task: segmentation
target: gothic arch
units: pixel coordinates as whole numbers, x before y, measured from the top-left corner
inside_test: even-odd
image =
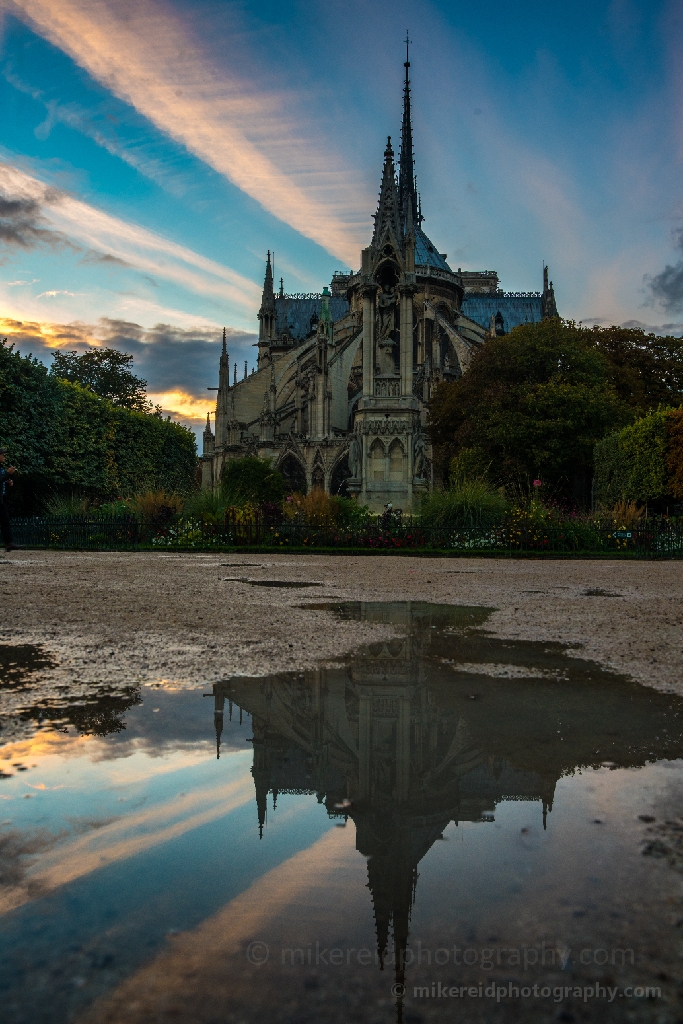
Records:
[[[386,474],[386,452],[384,444],[379,438],[375,438],[370,447],[369,456],[369,476],[371,481],[384,481]]]
[[[332,470],[330,480],[330,495],[337,496],[348,497],[348,489],[346,485],[346,481],[351,475],[348,460],[348,453],[346,453],[337,460]]]
[[[291,493],[295,492],[305,494],[307,493],[306,471],[303,465],[293,452],[290,451],[285,454],[276,467],[285,479]]]
[[[399,439],[395,438],[392,442],[389,449],[389,480],[401,481],[405,479],[405,450],[403,445]]]

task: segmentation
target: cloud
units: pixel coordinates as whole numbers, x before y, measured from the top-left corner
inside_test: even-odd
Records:
[[[67,290],[60,289],[58,290],[50,290],[39,294],[36,298],[38,299],[48,297],[53,298],[59,295],[67,295],[73,297],[75,296],[75,293]]]
[[[635,319],[631,319],[619,322],[615,325],[622,328],[640,330],[648,334],[654,334],[660,336],[672,336],[683,335],[683,322],[671,322],[660,324],[651,324]],[[596,326],[603,327],[608,327],[615,324],[614,319],[610,319],[606,317],[594,317],[590,318],[584,318],[580,321],[583,326],[588,327]]]
[[[625,328],[642,330],[646,333],[650,333],[661,336],[679,336],[683,335],[683,322],[670,322],[662,324],[650,324],[637,320],[632,319],[623,322],[619,325]]]
[[[653,277],[648,277],[644,279],[652,300],[659,302],[667,312],[683,312],[683,260],[679,260],[674,266],[667,264],[663,271]],[[683,251],[683,229],[679,229],[675,234],[677,248]]]
[[[217,385],[222,329],[202,325],[188,328],[159,323],[149,330],[132,321],[102,318],[95,324],[76,322],[67,325],[45,322],[31,322],[0,318],[0,337],[7,336],[24,355],[31,353],[49,367],[54,349],[67,348],[81,353],[91,346],[106,346],[134,355],[133,371],[147,381],[149,398],[180,421],[195,427],[203,425],[207,413],[215,408],[215,392],[207,390]],[[226,327],[227,342],[231,363],[237,363],[242,377],[244,361],[254,364],[253,347],[257,335]]]
[[[48,227],[43,211],[43,202],[50,202],[50,193],[45,189],[42,202],[35,196],[20,193],[12,194],[0,194],[0,243],[9,248],[31,249],[41,245],[47,245],[53,248],[69,246],[69,242],[64,236]]]
[[[216,62],[177,15],[152,0],[143,0],[135,6],[115,0],[15,0],[15,6],[39,33],[58,46],[91,75],[160,129],[259,202],[266,210],[346,262],[355,265],[369,229],[368,215],[374,204],[358,176],[329,145],[318,145],[316,127],[287,109],[299,101],[281,92],[266,92],[255,75],[253,82]],[[236,28],[229,44],[244,47]]]
[[[40,240],[50,240],[75,247],[74,241],[86,250],[86,259],[99,252],[110,265],[127,265],[174,283],[197,294],[231,301],[252,313],[260,300],[261,288],[236,272],[185,247],[137,225],[121,220],[79,200],[68,193],[51,187],[13,165],[0,162],[0,194],[8,211],[7,222],[12,227],[12,216],[20,226],[20,241],[14,243],[28,247]]]
[[[84,264],[106,265],[127,268],[132,267],[132,264],[118,257],[114,256],[110,253],[101,253],[94,251],[90,251],[79,261]]]

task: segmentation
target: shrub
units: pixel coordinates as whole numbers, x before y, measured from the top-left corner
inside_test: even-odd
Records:
[[[501,523],[509,504],[504,491],[495,489],[483,479],[457,481],[447,490],[434,490],[423,498],[419,511],[419,520],[422,525],[435,528],[457,528],[462,529],[493,528]]]
[[[131,507],[140,520],[147,525],[156,526],[161,526],[173,519],[181,512],[183,505],[183,499],[179,494],[169,493],[163,490],[151,491],[136,497],[131,503]]]
[[[331,497],[321,489],[316,488],[305,495],[296,493],[288,497],[283,506],[284,517],[291,522],[297,522],[316,527],[330,527],[336,525],[338,513],[338,499]]]
[[[361,506],[353,499],[327,495],[323,490],[317,488],[305,495],[298,493],[288,496],[282,506],[284,519],[288,521],[321,528],[334,527],[349,530],[359,529],[368,521],[371,515],[368,506]]]
[[[197,519],[205,523],[217,525],[224,521],[226,506],[226,501],[221,495],[212,490],[200,490],[192,493],[185,499],[183,507],[183,515],[190,518]]]
[[[73,492],[62,494],[56,493],[47,498],[44,503],[45,512],[49,515],[64,517],[69,517],[87,514],[91,510],[93,503],[92,498],[79,492]]]
[[[604,528],[615,528],[619,530],[628,530],[639,525],[645,519],[645,509],[634,501],[620,500],[611,508],[599,508],[596,517],[598,525]]]

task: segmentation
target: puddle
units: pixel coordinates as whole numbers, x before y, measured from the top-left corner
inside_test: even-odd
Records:
[[[287,588],[299,588],[318,587],[323,585],[323,582],[298,581],[262,580],[256,580],[245,578],[237,579],[223,579],[222,582],[235,582],[246,583],[253,586]]]
[[[0,689],[11,689],[26,686],[33,673],[49,667],[54,664],[54,659],[39,646],[27,644],[20,645],[0,644]]]
[[[394,624],[402,635],[372,643],[332,667],[253,678],[236,677],[195,691],[159,685],[120,695],[129,706],[99,708],[100,729],[85,734],[77,717],[0,748],[0,816],[0,980],[5,1024],[170,1020],[196,1024],[236,1021],[404,1022],[461,1019],[479,1021],[675,1021],[681,920],[683,699],[628,682],[558,644],[502,641],[485,633],[490,609],[403,603],[306,604],[339,619]]]

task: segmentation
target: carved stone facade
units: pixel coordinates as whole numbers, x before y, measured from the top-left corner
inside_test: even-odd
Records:
[[[426,427],[427,407],[434,385],[443,380],[454,380],[467,370],[474,355],[489,337],[521,322],[558,314],[551,285],[545,284],[543,293],[527,293],[523,303],[499,291],[497,273],[453,271],[422,229],[422,215],[415,184],[410,105],[409,63],[406,59],[401,152],[397,176],[390,138],[385,149],[382,182],[372,241],[361,253],[361,269],[355,274],[337,274],[320,295],[285,296],[282,282],[276,295],[269,253],[259,319],[258,371],[230,384],[230,363],[223,339],[214,435],[208,418],[204,434],[203,487],[218,489],[226,460],[251,454],[271,459],[296,491],[322,487],[327,493],[351,495],[377,512],[389,503],[410,512],[433,483],[432,454]]]

